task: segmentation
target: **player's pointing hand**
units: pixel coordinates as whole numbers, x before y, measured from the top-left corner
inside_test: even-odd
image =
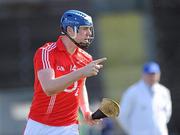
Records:
[[[82,73],[84,77],[88,77],[97,75],[99,71],[103,66],[104,65],[100,64],[106,60],[108,59],[106,58],[101,58],[96,60],[95,60],[90,63],[86,66],[81,69],[82,71]]]
[[[95,60],[90,63],[93,63],[98,64],[103,62],[104,61],[108,59],[105,57],[103,58],[102,58]]]

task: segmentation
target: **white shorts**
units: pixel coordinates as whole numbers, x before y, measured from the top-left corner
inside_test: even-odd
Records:
[[[59,126],[61,127],[53,126],[49,126],[35,121],[31,119],[29,119],[26,126],[24,133],[24,135],[79,135],[78,124],[74,124],[69,126]]]

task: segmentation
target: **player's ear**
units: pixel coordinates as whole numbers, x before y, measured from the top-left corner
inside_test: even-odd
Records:
[[[67,33],[70,35],[74,34],[73,33],[73,28],[69,26],[67,28]]]

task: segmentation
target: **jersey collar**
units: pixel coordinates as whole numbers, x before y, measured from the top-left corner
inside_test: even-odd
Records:
[[[67,51],[62,41],[62,37],[64,36],[59,36],[59,37],[56,43],[59,50],[60,51]]]
[[[59,36],[59,37],[56,43],[59,50],[60,51],[62,51],[67,52],[67,48],[66,50],[64,43],[62,41],[62,37],[64,36]],[[77,48],[73,55],[77,54],[80,50],[81,52],[81,50],[78,46]]]

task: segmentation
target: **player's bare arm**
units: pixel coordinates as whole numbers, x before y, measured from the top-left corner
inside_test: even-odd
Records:
[[[60,77],[55,78],[55,74],[53,69],[43,69],[39,71],[38,72],[38,78],[45,93],[49,96],[50,96],[62,91],[72,84],[76,81],[83,77],[89,77],[97,75],[99,71],[103,66],[101,63],[107,59],[105,58],[102,58],[95,60],[90,63],[84,67],[81,68],[75,71]]]
[[[85,81],[84,79],[84,81],[83,84],[84,82],[82,90],[79,91],[79,95],[80,99],[79,97],[80,108],[83,115],[86,120],[86,114],[89,113],[90,115],[91,112],[89,107],[89,103],[87,91],[85,84],[86,79]]]
[[[93,120],[92,117],[92,113],[89,107],[89,101],[86,87],[85,82],[87,80],[84,80],[84,83],[83,88],[79,93],[79,98],[80,96],[79,101],[81,110],[84,118],[87,124],[91,125],[98,124],[100,120]]]

